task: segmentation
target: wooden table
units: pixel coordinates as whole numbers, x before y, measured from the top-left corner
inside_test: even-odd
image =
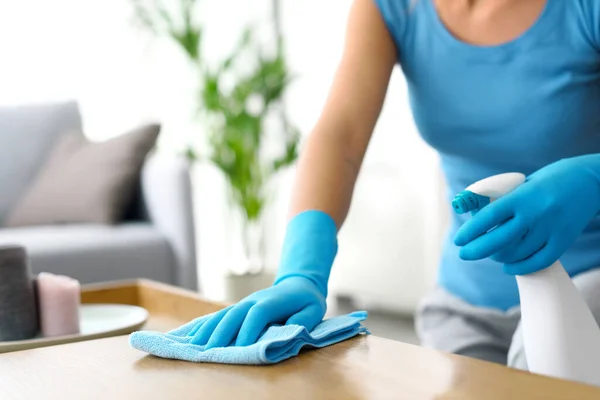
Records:
[[[0,400],[38,399],[42,400],[67,399],[284,399],[475,399],[479,400],[512,399],[600,399],[600,389],[514,370],[501,366],[376,337],[371,335],[356,338],[323,349],[304,352],[299,356],[273,366],[233,366],[192,363],[155,358],[130,348],[125,336],[22,351],[0,355]],[[210,303],[195,294],[152,282],[142,281],[107,287],[98,286],[87,288],[82,296],[83,302],[109,302],[142,305],[150,311],[149,329],[170,329],[198,315],[214,311],[224,305]]]

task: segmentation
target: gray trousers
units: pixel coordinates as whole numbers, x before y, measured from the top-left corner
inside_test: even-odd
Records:
[[[504,312],[499,310],[474,306],[451,294],[440,287],[436,287],[422,299],[417,310],[415,325],[422,346],[497,363],[520,369],[527,370],[527,362],[524,352],[520,316],[520,308],[516,306]],[[573,277],[574,284],[578,287],[600,326],[600,268],[585,272]]]

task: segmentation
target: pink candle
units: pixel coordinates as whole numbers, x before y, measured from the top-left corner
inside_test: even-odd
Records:
[[[37,276],[37,288],[39,309],[41,334],[46,337],[59,336],[75,334],[80,333],[79,318],[80,292],[80,285],[78,281],[69,277],[42,272]]]

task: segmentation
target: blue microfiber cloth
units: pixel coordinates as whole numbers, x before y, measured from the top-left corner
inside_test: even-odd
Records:
[[[140,331],[132,333],[129,338],[130,345],[137,349],[159,357],[195,362],[230,364],[245,364],[256,365],[277,363],[297,355],[303,347],[322,348],[348,339],[362,333],[370,334],[367,328],[360,324],[368,317],[366,311],[358,311],[345,315],[333,317],[322,322],[310,332],[304,327],[299,325],[273,325],[268,328],[255,344],[243,347],[231,346],[205,350],[203,345],[192,344],[193,335],[187,335],[194,332],[194,327],[210,317],[209,315],[198,318],[174,330],[164,333],[148,331]]]

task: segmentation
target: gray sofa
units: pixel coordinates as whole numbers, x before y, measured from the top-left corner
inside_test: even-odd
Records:
[[[74,101],[0,108],[0,245],[21,244],[27,248],[33,272],[38,273],[44,271],[71,276],[83,283],[93,283],[120,279],[147,278],[195,290],[197,286],[196,258],[189,168],[186,160],[155,155],[149,156],[142,171],[137,198],[131,206],[123,223],[113,226],[94,225],[90,224],[8,228],[2,226],[2,222],[39,171],[57,138],[70,130],[82,130],[82,123],[78,105]]]

